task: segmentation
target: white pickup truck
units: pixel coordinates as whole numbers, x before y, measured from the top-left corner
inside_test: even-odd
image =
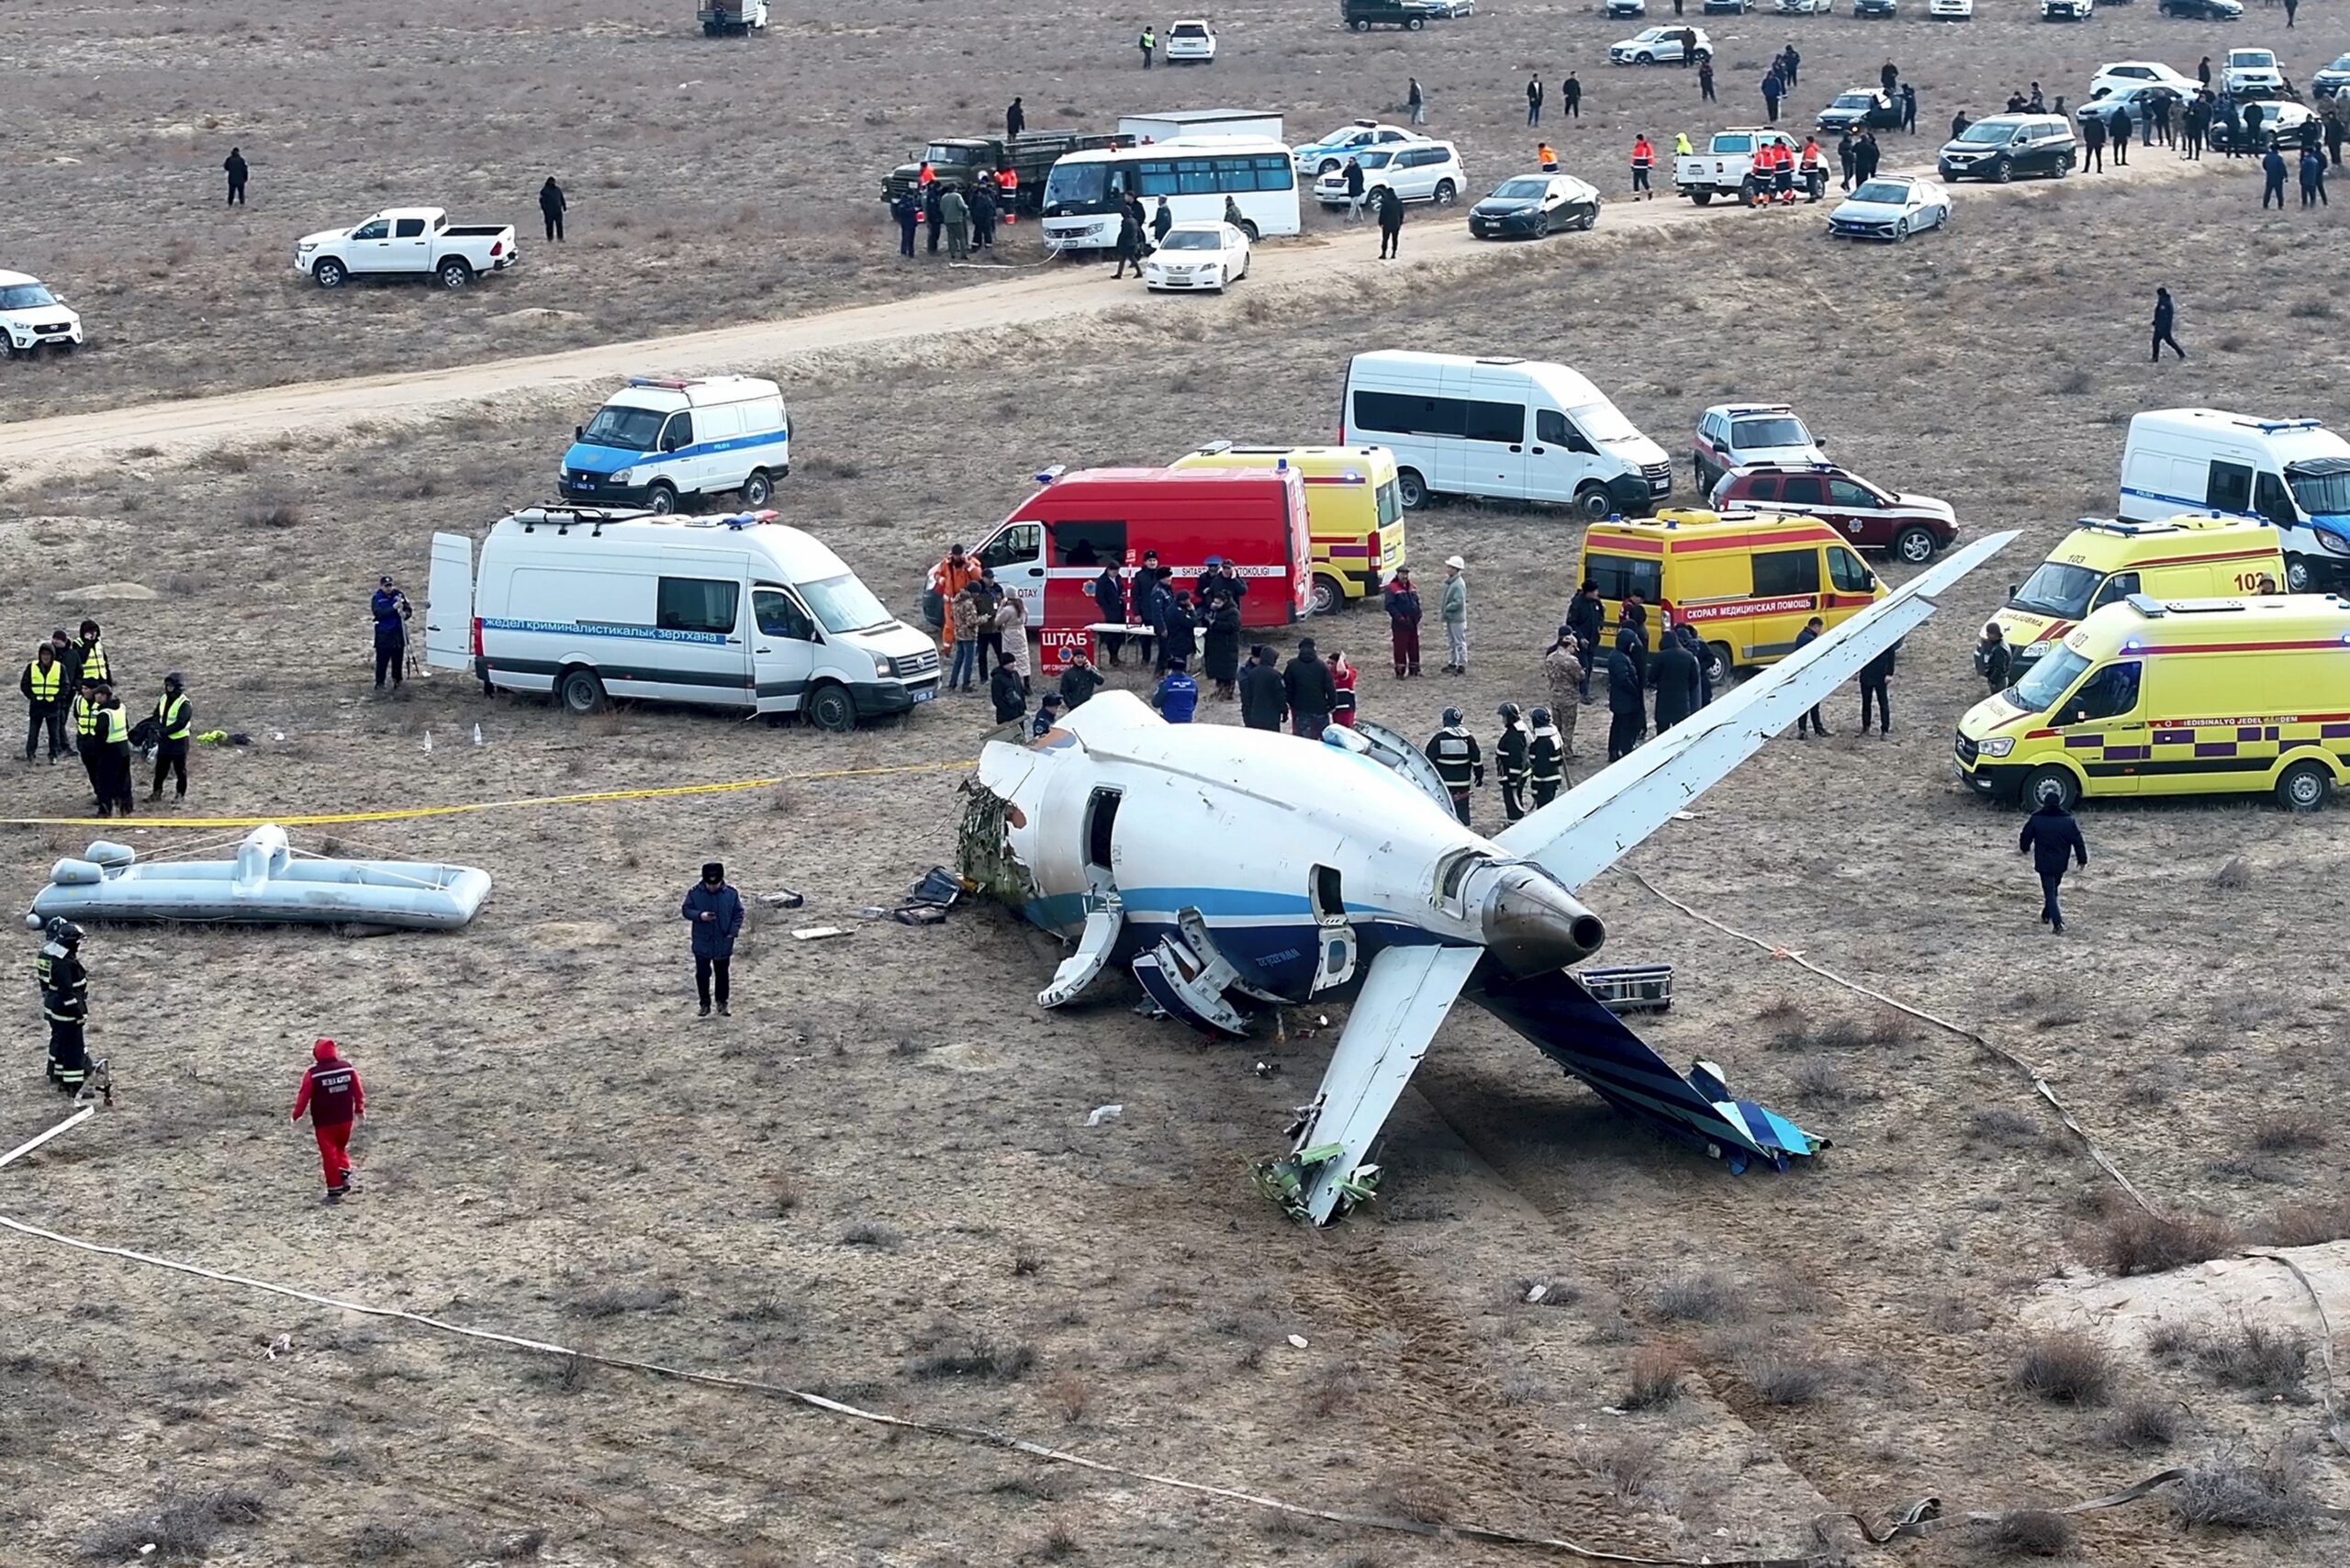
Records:
[[[1734,200],[1745,199],[1747,183],[1757,147],[1772,142],[1799,151],[1800,141],[1785,132],[1762,127],[1716,131],[1704,151],[1678,156],[1673,164],[1674,189],[1702,207],[1718,196]],[[1819,188],[1810,188],[1805,193],[1818,200]],[[1812,186],[1821,186],[1825,182],[1814,181]]]
[[[451,225],[443,208],[389,208],[350,229],[313,233],[297,241],[296,267],[323,288],[339,288],[355,275],[434,277],[447,289],[464,288],[482,274],[507,269],[520,262],[515,235],[511,225]]]

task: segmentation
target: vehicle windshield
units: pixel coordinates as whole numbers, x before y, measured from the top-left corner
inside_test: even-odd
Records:
[[[968,146],[951,143],[932,143],[925,148],[923,160],[936,165],[969,163],[975,160],[977,150]]]
[[[2345,54],[2335,58],[2326,69],[2330,71],[2342,72],[2350,72],[2350,54]]]
[[[853,573],[844,575],[798,585],[800,596],[823,629],[836,634],[879,628],[895,619],[877,597]]]
[[[1740,153],[1751,151],[1753,147],[1753,138],[1749,134],[1724,133],[1716,135],[1711,140],[1710,151],[1718,154]]]
[[[1611,402],[1602,399],[1594,403],[1568,410],[1570,420],[1595,443],[1607,444],[1640,440],[1640,433]]]
[[[2288,487],[2303,511],[2312,517],[2322,515],[2337,517],[2350,515],[2350,472],[2301,472],[2289,467],[2287,471]]]
[[[1084,207],[1101,203],[1104,198],[1107,187],[1108,165],[1098,162],[1074,162],[1065,161],[1056,164],[1048,174],[1044,200],[1047,206]]]
[[[51,305],[58,303],[48,288],[38,282],[0,288],[0,309],[26,309]]]
[[[1872,106],[1873,95],[1865,92],[1855,91],[1841,94],[1835,98],[1830,106],[1840,108],[1861,109]]]
[[[2088,659],[2071,649],[2062,649],[2037,663],[2007,694],[2011,701],[2031,713],[2047,712],[2064,696],[2088,666]]]
[[[1909,189],[1906,185],[1886,181],[1872,181],[1865,184],[1854,192],[1852,199],[1865,203],[1900,206],[1906,204]]]
[[[1962,143],[1975,144],[2004,144],[2010,139],[2017,128],[2013,124],[1982,121],[1969,126],[1958,139]]]
[[[1746,449],[1807,446],[1812,443],[1808,433],[1797,419],[1791,416],[1743,420],[1736,422],[1733,431],[1733,446],[1742,450]]]
[[[2273,67],[2275,62],[2274,55],[2266,50],[2239,50],[2231,51],[2229,57],[2229,65],[2233,68],[2262,69]]]
[[[1312,145],[1329,147],[1345,145],[1360,139],[1368,134],[1368,128],[1360,127],[1350,124],[1335,129]]]
[[[580,439],[588,443],[633,452],[652,452],[655,446],[667,414],[661,411],[610,404],[599,410]]]
[[[1393,150],[1382,149],[1364,150],[1355,155],[1360,167],[1368,170],[1385,166],[1394,155]]]
[[[1505,181],[1492,192],[1494,198],[1528,199],[1539,198],[1547,194],[1549,184],[1548,180],[1533,177],[1520,177]]]
[[[1203,230],[1177,230],[1169,232],[1158,248],[1163,251],[1219,251],[1223,244],[1222,237],[1217,232]]]
[[[2079,618],[2087,612],[2092,595],[2103,578],[2099,572],[2076,565],[2044,561],[2009,599],[2011,607],[2036,613],[2063,618]]]

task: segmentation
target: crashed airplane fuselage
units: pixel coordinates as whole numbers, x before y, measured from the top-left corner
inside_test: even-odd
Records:
[[[1937,596],[2013,536],[2000,534],[1959,550],[1862,614],[1493,838],[1460,823],[1425,758],[1408,742],[1372,724],[1321,742],[1226,725],[1169,724],[1127,692],[1102,692],[1035,744],[990,743],[983,750],[961,839],[963,873],[1074,946],[1037,1000],[1048,1008],[1073,1002],[1104,971],[1124,967],[1163,1011],[1213,1035],[1242,1037],[1255,1008],[1352,996],[1353,1006],[1317,1095],[1301,1110],[1290,1156],[1259,1172],[1296,1212],[1325,1223],[1367,1192],[1376,1170],[1363,1164],[1387,1115],[1453,1002],[1465,997],[1498,1017],[1620,1110],[1740,1170],[1757,1159],[1779,1168],[1824,1146],[1780,1116],[1729,1094],[1718,1070],[1702,1061],[1685,1076],[1666,1065],[1566,971],[1602,946],[1606,928],[1575,890],[1932,612]]]

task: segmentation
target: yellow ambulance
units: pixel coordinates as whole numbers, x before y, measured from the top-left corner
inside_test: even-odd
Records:
[[[2288,810],[2314,811],[2350,773],[2350,601],[2333,594],[2162,600],[2141,595],[2094,610],[2017,684],[1970,709],[1957,728],[1956,753],[1961,776],[1976,793],[2004,801],[2140,795],[2227,794],[2272,790]]]
[[[2280,591],[2286,581],[2280,531],[2266,521],[2184,514],[2160,522],[2083,519],[2020,587],[2011,588],[2008,603],[1993,618],[2012,655],[2014,674],[2020,677],[2097,609],[2140,593],[2156,599],[2237,596]]]
[[[1305,490],[1314,574],[1312,610],[1316,614],[1332,613],[1353,600],[1380,592],[1390,577],[1407,564],[1404,524],[1394,457],[1387,448],[1374,445],[1279,447],[1237,445],[1220,440],[1173,462],[1169,467],[1277,468],[1285,465],[1299,470]]]
[[[1619,518],[1592,524],[1585,536],[1578,580],[1595,582],[1609,611],[1607,632],[1611,646],[1627,595],[1637,592],[1648,607],[1647,630],[1651,650],[1657,648],[1663,622],[1692,625],[1710,649],[1709,676],[1718,682],[1728,679],[1733,668],[1771,664],[1794,651],[1797,635],[1815,614],[1830,628],[1869,606],[1886,590],[1832,525],[1806,516],[1666,509],[1646,518]]]

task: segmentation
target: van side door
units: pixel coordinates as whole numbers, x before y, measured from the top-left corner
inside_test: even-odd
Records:
[[[1534,440],[1528,452],[1524,471],[1524,492],[1528,498],[1561,502],[1572,501],[1578,485],[1592,474],[1598,457],[1595,446],[1561,410],[1539,408],[1534,411]]]
[[[692,411],[695,454],[688,458],[687,470],[693,490],[711,495],[738,488],[749,472],[748,454],[733,443],[742,433],[744,404],[732,404],[699,408]]]
[[[1002,528],[980,546],[977,556],[981,566],[991,569],[998,583],[1019,597],[1030,626],[1045,625],[1046,571],[1044,525],[1036,522],[1013,522]]]
[[[738,629],[744,588],[740,578],[686,575],[683,571],[656,579],[655,628],[643,644],[644,657],[601,670],[608,689],[615,695],[645,697],[709,705],[751,706],[755,684],[745,641]]]
[[[1821,546],[1815,542],[1793,546],[1758,550],[1750,556],[1753,592],[1749,610],[1751,640],[1746,650],[1755,659],[1776,659],[1794,652],[1795,640],[1808,618],[1819,610]]]
[[[682,454],[695,442],[695,423],[692,410],[672,412],[665,421],[658,441],[658,472],[666,476],[674,487],[683,493],[695,493],[699,487],[693,471],[693,459]]]
[[[2208,510],[2226,515],[2252,516],[2253,469],[2247,463],[2214,457],[2209,465],[2205,502]]]
[[[2135,659],[2111,662],[2092,672],[2050,715],[2053,726],[2063,741],[2067,757],[2078,765],[2090,780],[2090,791],[2098,794],[2133,794],[2139,792],[2149,752],[2149,735],[2141,703],[2143,663]]]
[[[822,637],[811,615],[792,593],[778,585],[755,584],[753,590],[753,638],[751,652],[756,709],[763,712],[797,711],[808,688]]]
[[[1467,399],[1463,418],[1465,485],[1471,493],[1509,498],[1528,497],[1528,427],[1529,411],[1521,400],[1495,398],[1496,388],[1486,388],[1484,397]]]

